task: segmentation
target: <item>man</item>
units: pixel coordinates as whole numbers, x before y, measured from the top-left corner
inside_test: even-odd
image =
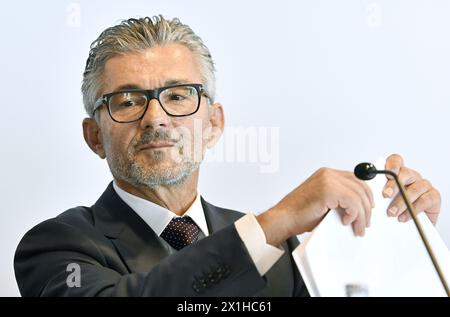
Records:
[[[200,164],[207,149],[216,143],[224,128],[224,112],[221,104],[214,101],[214,66],[209,50],[192,30],[177,19],[167,20],[161,16],[153,18],[129,19],[104,31],[92,45],[83,78],[82,91],[86,110],[89,115],[83,122],[84,137],[89,147],[102,159],[106,158],[114,180],[93,207],[76,207],[38,225],[29,231],[19,244],[15,258],[15,272],[21,294],[25,296],[298,296],[308,294],[290,254],[297,244],[296,235],[312,230],[330,209],[341,209],[344,224],[351,224],[356,235],[362,235],[369,224],[373,200],[371,190],[350,172],[321,168],[274,206],[256,217],[217,207],[205,201],[197,191]],[[387,159],[386,168],[397,172],[417,210],[426,212],[434,224],[440,211],[440,193],[418,173],[404,166],[401,156],[393,155]],[[392,180],[388,180],[384,189],[384,196],[393,198],[388,214],[407,222],[406,209]]]

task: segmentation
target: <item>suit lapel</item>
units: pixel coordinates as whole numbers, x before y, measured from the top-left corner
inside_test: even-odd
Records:
[[[210,234],[220,230],[233,223],[243,215],[232,211],[219,208],[207,202],[201,196],[201,201],[205,216],[208,227]]]
[[[125,261],[130,273],[139,272],[148,272],[164,258],[170,254],[161,242],[159,238],[148,225],[145,230],[148,233],[138,233],[129,227],[127,226],[121,234],[119,238],[111,240],[114,245]]]
[[[122,201],[113,188],[111,182],[108,187],[93,207],[95,220],[95,226],[112,242],[131,273],[138,272],[146,272],[150,270],[170,253],[161,242],[160,238],[156,234],[125,202]]]

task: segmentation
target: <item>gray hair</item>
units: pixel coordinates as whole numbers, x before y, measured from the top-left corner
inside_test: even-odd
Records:
[[[167,20],[161,15],[158,16],[124,20],[119,24],[106,29],[100,35],[91,45],[89,55],[83,75],[82,89],[83,101],[86,112],[90,117],[94,117],[93,110],[95,102],[100,96],[98,95],[101,87],[101,77],[105,64],[109,58],[119,55],[134,52],[139,52],[152,47],[169,43],[178,43],[184,45],[191,50],[198,59],[199,64],[204,87],[208,95],[210,102],[214,102],[215,90],[215,67],[209,50],[204,44],[200,37],[194,33],[188,25],[182,24],[178,18]]]

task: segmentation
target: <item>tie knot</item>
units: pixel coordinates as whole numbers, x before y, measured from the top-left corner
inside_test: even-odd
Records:
[[[170,244],[174,249],[179,250],[190,244],[196,240],[198,236],[199,232],[199,228],[195,223],[188,215],[184,217],[174,217],[163,231],[160,236]]]

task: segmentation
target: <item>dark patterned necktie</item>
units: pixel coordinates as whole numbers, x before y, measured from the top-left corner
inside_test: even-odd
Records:
[[[196,240],[200,231],[198,226],[195,223],[188,215],[184,217],[174,217],[163,231],[160,236],[162,238],[170,244],[174,249],[179,250],[190,244]]]

